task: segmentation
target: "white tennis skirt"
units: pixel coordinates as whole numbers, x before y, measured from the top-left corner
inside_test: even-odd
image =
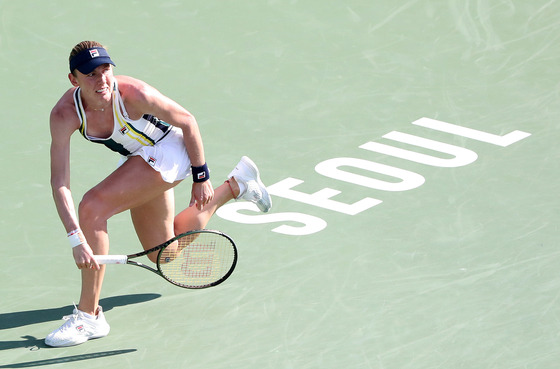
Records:
[[[128,156],[122,156],[118,166],[122,165],[131,156],[140,156],[155,170],[159,172],[165,182],[172,183],[176,181],[184,179],[191,174],[191,162],[186,150],[182,132],[179,128],[174,127],[167,135],[164,139],[158,142],[153,146],[144,146]]]

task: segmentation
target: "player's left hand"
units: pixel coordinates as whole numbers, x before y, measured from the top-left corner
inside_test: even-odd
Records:
[[[210,181],[209,180],[202,182],[194,182],[192,186],[191,196],[191,200],[189,206],[192,206],[196,204],[197,209],[201,211],[204,207],[206,205],[214,198],[214,190]]]

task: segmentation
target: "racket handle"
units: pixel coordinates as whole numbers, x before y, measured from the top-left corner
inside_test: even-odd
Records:
[[[94,255],[94,259],[96,260],[98,264],[126,264],[128,259],[126,255]]]

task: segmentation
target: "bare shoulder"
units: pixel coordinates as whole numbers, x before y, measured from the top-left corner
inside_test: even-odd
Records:
[[[123,76],[119,75],[114,77],[118,80],[119,87],[119,91],[124,100],[140,100],[145,99],[146,96],[152,94],[156,89],[147,83],[141,80],[128,76]]]
[[[50,119],[51,129],[59,128],[63,128],[75,130],[79,127],[80,123],[79,119],[77,115],[73,97],[73,93],[75,90],[75,88],[71,88],[65,92],[59,100],[55,105],[51,111],[50,115]]]
[[[157,115],[161,115],[155,107],[162,105],[163,102],[167,102],[168,99],[155,88],[144,81],[127,76],[116,76],[119,87],[119,92],[124,102],[128,112],[131,117],[139,117],[146,113]]]

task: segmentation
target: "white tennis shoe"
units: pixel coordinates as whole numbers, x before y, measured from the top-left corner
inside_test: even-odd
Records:
[[[78,345],[83,343],[90,339],[100,338],[109,335],[110,327],[105,318],[101,306],[99,306],[97,316],[92,316],[81,311],[75,307],[72,315],[64,316],[63,319],[67,321],[60,327],[49,334],[45,339],[45,344],[54,347],[64,347]]]
[[[229,174],[228,178],[233,177],[239,185],[240,193],[236,200],[241,198],[256,204],[259,209],[263,212],[268,212],[272,205],[271,198],[266,188],[260,178],[259,170],[253,161],[244,155],[233,171]]]

